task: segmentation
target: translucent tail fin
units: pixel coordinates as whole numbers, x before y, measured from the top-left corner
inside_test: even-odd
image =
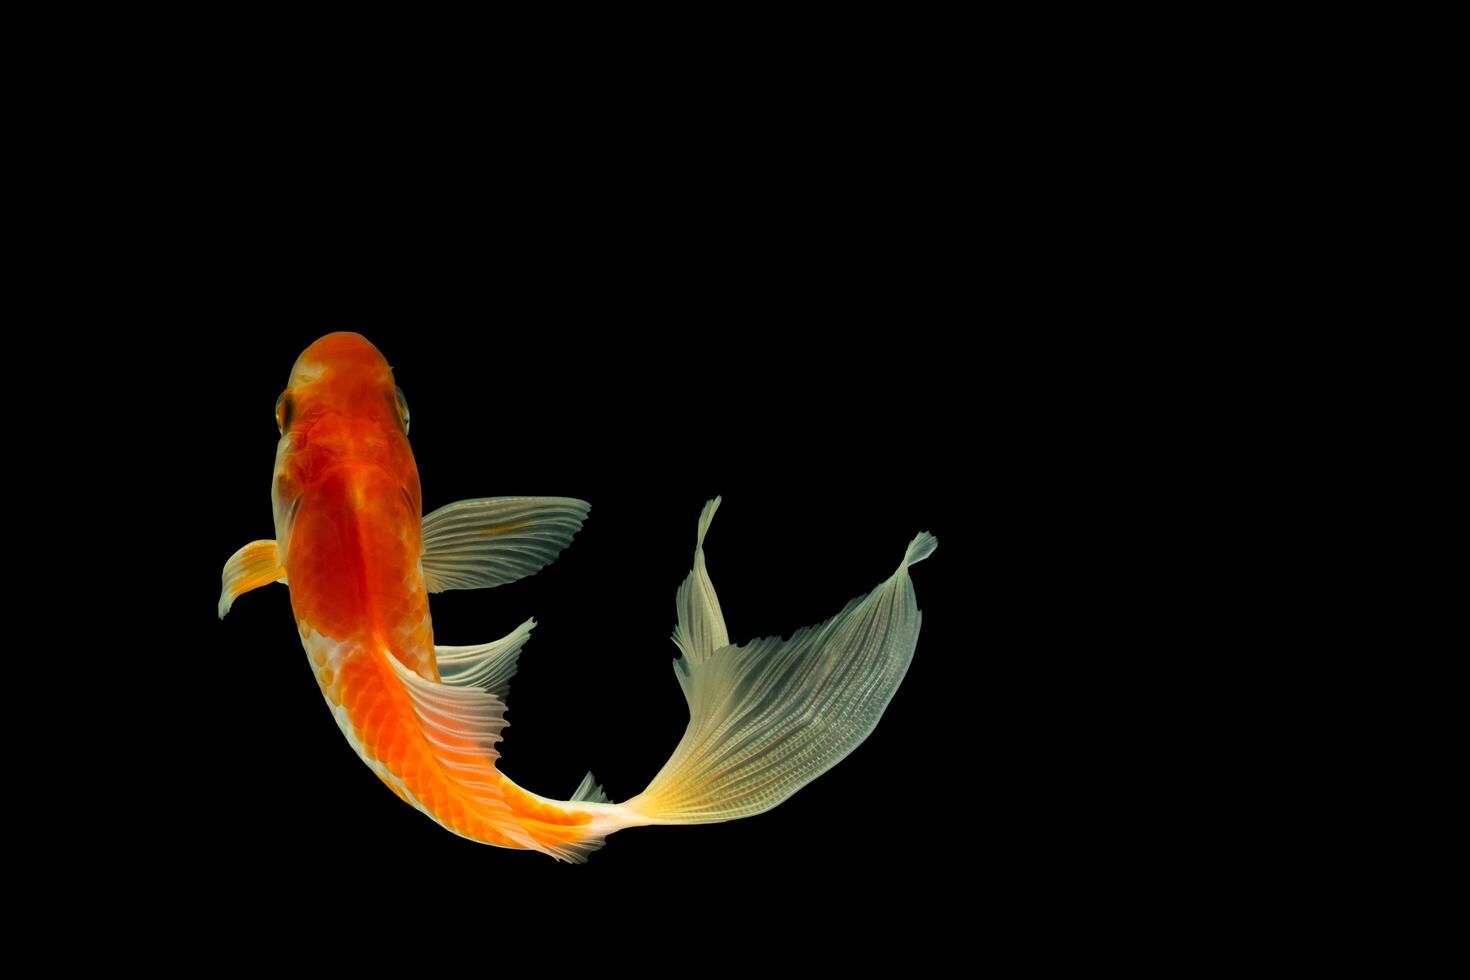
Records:
[[[678,592],[678,624],[673,638],[684,656],[673,663],[690,708],[690,724],[671,758],[642,794],[618,806],[638,823],[674,824],[716,822],[754,815],[773,808],[845,757],[871,733],[908,669],[922,621],[907,568],[934,552],[936,538],[924,531],[911,542],[896,573],[866,596],[852,601],[838,615],[817,626],[802,629],[788,639],[765,638],[740,646],[730,644],[717,598],[704,563],[703,542],[720,499],[708,503],[701,517],[693,571]]]

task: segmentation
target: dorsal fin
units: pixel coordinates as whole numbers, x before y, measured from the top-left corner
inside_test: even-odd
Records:
[[[611,799],[605,793],[601,785],[597,784],[591,771],[589,771],[570,798],[570,802],[612,803]]]

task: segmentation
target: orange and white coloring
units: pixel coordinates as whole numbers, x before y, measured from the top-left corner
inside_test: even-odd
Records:
[[[218,612],[222,619],[240,594],[273,582],[287,583],[302,643],[329,710],[351,746],[394,794],[455,834],[484,844],[537,850],[566,861],[581,861],[613,832],[635,826],[715,822],[756,815],[777,805],[846,756],[871,733],[908,669],[921,625],[908,568],[933,552],[936,541],[927,531],[913,539],[893,576],[825,622],[790,636],[731,645],[703,554],[704,540],[720,500],[709,501],[700,517],[692,571],[677,593],[676,672],[688,702],[690,722],[672,756],[641,794],[613,804],[589,774],[569,800],[546,799],[517,785],[496,769],[507,685],[534,621],[491,643],[467,647],[435,647],[428,594],[505,585],[540,570],[565,549],[588,515],[589,504],[572,498],[499,497],[455,502],[423,517],[418,472],[408,441],[409,411],[386,360],[364,336],[341,331],[321,338],[300,355],[276,407],[280,437],[274,474],[275,539],[252,542],[235,553],[225,566]]]

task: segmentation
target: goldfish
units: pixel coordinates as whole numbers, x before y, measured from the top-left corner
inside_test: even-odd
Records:
[[[372,343],[358,333],[338,332],[321,337],[298,356],[275,408],[279,433],[272,492],[275,538],[247,543],[224,564],[218,613],[222,620],[243,593],[284,582],[306,656],[331,716],[358,756],[397,797],[463,839],[500,847],[535,850],[563,861],[581,862],[616,831],[642,826],[710,823],[754,816],[775,807],[847,756],[873,731],[911,664],[922,622],[908,569],[934,552],[938,541],[926,531],[912,539],[892,576],[827,620],[790,635],[732,644],[705,560],[705,541],[722,498],[707,501],[698,519],[692,569],[676,593],[675,671],[688,705],[689,722],[673,753],[642,792],[619,803],[611,800],[589,772],[568,800],[541,796],[516,784],[497,768],[509,682],[536,621],[528,620],[500,640],[474,646],[435,646],[429,595],[453,589],[486,589],[508,585],[547,566],[569,545],[591,512],[589,503],[569,497],[496,497],[457,501],[423,516],[419,474],[408,439],[411,413],[388,362]]]

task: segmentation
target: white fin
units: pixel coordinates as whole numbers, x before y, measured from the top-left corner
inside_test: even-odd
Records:
[[[507,696],[509,682],[516,668],[519,653],[529,638],[530,631],[536,624],[534,619],[528,619],[509,635],[491,643],[474,646],[435,646],[435,656],[442,683],[453,686],[481,688],[503,699]]]
[[[555,559],[577,533],[591,508],[585,501],[560,497],[504,497],[460,501],[438,509],[424,518],[422,564],[428,592],[495,587],[534,574]]]
[[[604,791],[601,785],[596,783],[593,774],[589,771],[570,798],[569,802],[579,802],[610,803],[611,801]]]
[[[495,747],[505,726],[505,704],[501,699],[479,688],[444,685],[423,678],[391,655],[384,654],[383,659],[391,668],[409,695],[430,751],[451,777],[453,784],[462,795],[473,802],[478,813],[508,837],[527,847],[544,851],[515,819],[509,806],[505,803],[493,764],[500,756]]]
[[[907,567],[932,553],[937,541],[926,532],[912,540],[896,573],[867,596],[851,601],[838,615],[817,626],[800,630],[787,640],[766,637],[746,645],[707,649],[723,632],[716,603],[703,568],[702,541],[714,504],[705,508],[693,574],[680,591],[680,622],[676,637],[686,656],[673,664],[689,703],[690,723],[672,757],[642,794],[622,805],[654,823],[704,823],[752,816],[774,807],[852,752],[873,730],[911,663],[921,621]]]
[[[226,562],[222,572],[222,588],[217,607],[218,617],[223,619],[232,606],[234,600],[246,592],[276,582],[286,582],[286,577],[275,540],[258,540],[243,546]]]
[[[730,643],[717,595],[707,572],[703,544],[713,517],[721,502],[722,497],[716,497],[705,505],[699,521],[696,548],[693,569],[679,589],[676,598],[677,622],[673,638],[686,660],[697,663],[708,659],[717,650]]]
[[[911,566],[929,557],[937,549],[937,538],[926,530],[915,537],[906,550],[904,560],[905,566]]]

